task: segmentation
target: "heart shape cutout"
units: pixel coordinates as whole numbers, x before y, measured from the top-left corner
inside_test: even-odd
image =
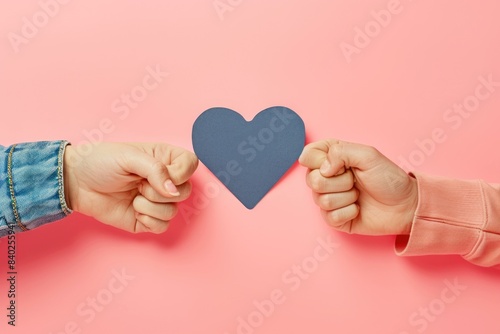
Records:
[[[253,209],[291,167],[298,159],[305,145],[305,126],[301,117],[292,110],[281,106],[275,106],[261,111],[253,120],[248,122],[238,113],[230,109],[219,107],[208,109],[199,116],[193,126],[192,138],[194,151],[198,157],[206,166],[246,208]]]

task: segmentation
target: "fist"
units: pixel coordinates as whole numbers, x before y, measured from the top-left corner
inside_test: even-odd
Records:
[[[417,180],[407,174],[399,167],[373,147],[331,139],[317,142],[306,146],[299,160],[300,164],[308,168],[306,179],[307,184],[312,190],[314,203],[319,207],[324,218],[332,227],[344,232],[370,235],[409,234],[418,200]]]
[[[103,143],[93,145],[90,153],[84,156],[78,155],[78,147],[67,146],[64,158],[64,176],[66,200],[71,209],[92,217],[104,223],[133,233],[144,232],[162,233],[168,228],[169,222],[177,214],[177,203],[186,200],[191,192],[190,178],[197,168],[198,160],[194,154],[182,148],[160,143]]]

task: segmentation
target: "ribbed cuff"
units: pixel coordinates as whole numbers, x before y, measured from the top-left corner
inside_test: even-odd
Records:
[[[437,254],[456,254],[465,256],[471,252],[479,241],[487,219],[480,181],[470,181],[445,179],[440,177],[430,176],[414,173],[417,180],[419,199],[410,235],[406,236],[397,236],[396,241],[396,254],[404,256],[426,255]]]

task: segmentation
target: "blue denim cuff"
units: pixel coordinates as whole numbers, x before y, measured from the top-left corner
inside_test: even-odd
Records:
[[[40,142],[19,144],[4,148],[0,146],[0,219],[0,233],[0,237],[7,235],[10,226],[16,232],[31,230],[44,224],[59,220],[71,213],[66,203],[64,192],[63,165],[64,151],[69,142],[63,141],[54,141],[52,142]]]

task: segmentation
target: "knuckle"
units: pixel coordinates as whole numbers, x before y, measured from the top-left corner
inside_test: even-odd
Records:
[[[166,171],[166,166],[160,161],[157,160],[154,164],[153,163],[152,169],[154,172],[155,173],[161,174],[165,174],[167,170]]]
[[[333,146],[341,143],[342,142],[338,139],[334,138],[331,138],[326,140],[329,145],[329,146]]]
[[[312,172],[311,172],[307,174],[306,177],[306,182],[308,186],[312,189]]]
[[[162,224],[161,225],[157,233],[157,234],[161,234],[166,232],[168,229],[170,224],[168,223],[170,222],[166,222]]]
[[[174,203],[170,204],[166,204],[165,207],[165,212],[163,218],[167,221],[173,219],[176,215],[178,211],[178,206]]]
[[[331,211],[329,215],[329,221],[332,226],[337,226],[344,223],[346,219],[346,217],[344,211],[345,210],[333,210],[335,211]]]
[[[309,173],[306,173],[305,177],[306,183],[308,187],[312,188],[311,185],[311,180],[312,172],[307,172]]]
[[[299,163],[304,166],[309,157],[309,153],[308,144],[303,150],[299,158]]]
[[[153,229],[152,219],[148,216],[147,215],[143,215],[139,220],[140,224],[142,225],[140,229],[139,227],[137,230],[139,233],[144,232],[151,232]]]
[[[182,200],[185,200],[190,197],[190,196],[192,192],[193,187],[191,183],[189,182],[187,182],[183,187],[181,194]]]
[[[367,152],[368,154],[373,156],[374,155],[378,155],[379,153],[378,149],[377,149],[373,146],[367,146]]]
[[[187,157],[188,163],[186,167],[186,173],[189,173],[187,174],[192,175],[197,168],[197,167],[199,163],[198,157],[192,152],[187,151]]]
[[[322,206],[323,206],[322,203],[322,195],[319,194],[313,191],[312,194],[314,202],[319,208],[323,209]]]
[[[169,223],[167,222],[163,222],[159,224],[158,224],[150,231],[155,234],[160,234],[164,233],[168,229]]]
[[[371,146],[367,146],[366,149],[366,157],[370,160],[375,160],[382,155],[375,147]]]
[[[138,195],[133,199],[132,205],[133,207],[136,211],[140,211],[141,203],[143,200],[143,196],[139,195]]]
[[[321,208],[326,210],[332,207],[332,201],[331,196],[325,195],[323,195],[319,197],[319,205]]]
[[[196,170],[199,164],[199,160],[197,156],[194,153],[190,152],[190,153],[192,157],[192,161],[193,173]]]
[[[311,187],[314,191],[320,191],[323,189],[324,183],[323,179],[320,175],[316,174],[312,174],[311,177],[310,183]]]
[[[342,152],[344,149],[344,144],[340,141],[333,141],[329,151],[330,156],[336,157],[341,156]]]
[[[337,223],[341,220],[342,216],[341,210],[335,210],[329,213],[331,214],[329,215],[332,223]]]
[[[143,188],[143,196],[148,199],[150,200],[154,200],[156,197],[156,193],[152,187],[148,185]]]

